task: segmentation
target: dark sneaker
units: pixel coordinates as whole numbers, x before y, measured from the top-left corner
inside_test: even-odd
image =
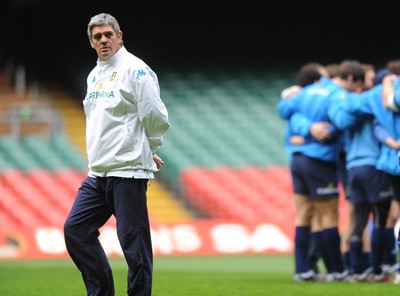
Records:
[[[388,265],[386,264],[382,266],[382,272],[386,274],[388,276],[395,276],[398,271],[399,271],[400,265],[399,263],[396,263],[392,265]]]
[[[370,282],[393,282],[393,281],[392,277],[385,275],[387,274],[382,273],[380,274],[373,274],[370,278]]]
[[[349,271],[346,269],[342,272],[335,272],[334,275],[335,281],[347,281],[349,279],[350,275]]]
[[[294,282],[299,282],[316,281],[317,279],[317,277],[314,271],[312,270],[307,271],[309,272],[299,273],[294,274],[293,279]]]
[[[349,282],[365,282],[369,281],[370,278],[372,273],[372,267],[369,267],[361,273],[359,274],[352,274],[349,280]]]

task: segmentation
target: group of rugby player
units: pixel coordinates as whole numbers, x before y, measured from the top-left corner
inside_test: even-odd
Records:
[[[278,106],[278,113],[288,124],[285,142],[293,183],[294,200],[296,212],[295,231],[295,272],[293,278],[295,282],[311,281],[392,282],[400,284],[395,227],[400,215],[400,169],[398,157],[400,146],[400,97],[396,96],[396,89],[400,87],[400,83],[396,75],[400,73],[400,60],[389,61],[384,68],[377,71],[373,65],[362,63],[356,60],[344,60],[336,64],[325,65],[315,62],[304,64],[298,72],[296,84],[282,91]],[[339,206],[340,185],[349,204],[348,228],[339,230]],[[323,263],[325,272],[321,272],[320,259]]]

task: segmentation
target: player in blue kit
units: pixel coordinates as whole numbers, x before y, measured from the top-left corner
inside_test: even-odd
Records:
[[[322,232],[320,226],[318,217],[314,214],[315,210],[312,204],[311,200],[305,198],[301,195],[295,193],[293,197],[296,211],[296,219],[295,224],[299,227],[310,225],[311,229],[309,254],[310,267],[315,273],[319,273],[318,262],[320,258],[322,258],[326,267],[329,268],[326,254],[318,247]],[[296,84],[286,88],[281,93],[280,99],[289,99],[302,90],[306,86],[316,82],[322,77],[327,77],[330,75],[322,64],[315,62],[311,62],[303,65],[299,70],[297,74]],[[299,125],[299,121],[306,120],[301,114],[297,113],[291,117],[285,137],[285,147],[289,161],[290,163],[292,158],[291,146],[303,145],[305,140],[304,137],[294,133],[293,128]],[[302,281],[296,269],[294,280],[296,281]]]
[[[383,84],[376,86],[370,90],[359,94],[351,94],[343,102],[340,106],[340,110],[335,110],[336,114],[340,114],[344,117],[348,117],[346,112],[357,116],[362,115],[372,115],[376,120],[387,132],[393,139],[400,140],[400,118],[399,114],[400,98],[396,91],[399,92],[400,88],[400,81],[389,75],[383,79]],[[394,148],[389,145],[382,145],[376,165],[377,170],[387,173],[390,181],[390,185],[393,191],[393,198],[399,203],[400,191],[400,167],[398,161],[398,156],[399,150]],[[399,281],[396,276],[395,282]]]
[[[376,164],[380,154],[380,142],[376,137],[374,131],[374,116],[367,114],[349,114],[342,110],[347,98],[352,93],[346,93],[337,98],[337,103],[331,106],[329,112],[330,118],[337,128],[339,128],[347,136],[346,155],[346,168],[348,172],[349,194],[353,212],[354,219],[350,241],[350,264],[352,272],[352,281],[364,281],[372,279],[374,281],[387,281],[388,279],[382,270],[383,261],[387,250],[386,245],[392,243],[392,240],[387,240],[386,231],[386,222],[388,217],[391,201],[393,194],[387,174],[384,172],[376,169]],[[371,212],[373,213],[373,226],[371,238],[371,260],[366,260],[368,253],[364,253],[363,246],[363,235]]]

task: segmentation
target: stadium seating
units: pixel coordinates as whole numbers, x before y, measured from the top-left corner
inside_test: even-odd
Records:
[[[184,194],[194,205],[205,213],[207,217],[221,218],[231,218],[243,220],[254,221],[276,220],[289,219],[294,216],[294,207],[291,201],[291,188],[289,171],[280,167],[261,168],[253,167],[248,167],[233,169],[229,167],[221,167],[214,169],[208,170],[204,168],[197,167],[185,170],[181,175]],[[263,177],[266,173],[276,174],[274,183]]]
[[[225,217],[243,219],[265,219],[266,215],[264,208],[272,209],[271,201],[278,206],[280,200],[286,200],[291,191],[290,180],[286,167],[287,161],[283,143],[283,137],[286,126],[283,120],[279,118],[276,109],[280,91],[289,84],[289,78],[282,79],[279,75],[268,73],[262,75],[248,72],[238,73],[174,73],[170,73],[160,77],[161,93],[170,113],[171,129],[159,154],[166,160],[162,175],[165,180],[205,217]],[[269,174],[268,168],[274,167],[274,173]]]

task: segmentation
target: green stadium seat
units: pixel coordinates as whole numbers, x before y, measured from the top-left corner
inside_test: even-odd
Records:
[[[28,171],[40,168],[41,166],[39,162],[27,151],[24,148],[21,144],[21,141],[12,137],[6,136],[2,136],[0,139],[0,152],[3,157],[9,161],[13,167],[15,167],[24,171]]]
[[[1,173],[2,172],[8,170],[16,169],[16,164],[9,160],[11,159],[7,158],[5,154],[1,154],[0,152],[0,175]]]
[[[51,147],[49,138],[34,136],[29,136],[21,139],[21,143],[24,148],[39,162],[42,168],[48,169],[52,171],[56,171],[70,166],[68,162]]]
[[[56,152],[62,159],[64,159],[68,167],[74,168],[78,170],[87,170],[87,160],[83,157],[81,152],[74,146],[72,144],[65,135],[56,135],[51,137],[49,142],[50,148]]]

